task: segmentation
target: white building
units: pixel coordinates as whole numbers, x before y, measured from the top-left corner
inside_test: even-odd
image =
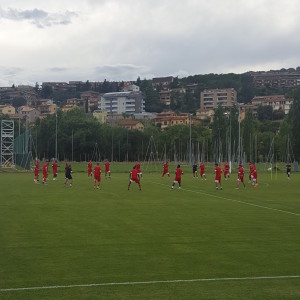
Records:
[[[124,114],[122,113],[128,114],[143,113],[145,110],[145,102],[141,92],[135,92],[129,91],[131,92],[119,92],[107,93],[100,97],[98,109],[103,111],[107,111],[108,114]]]

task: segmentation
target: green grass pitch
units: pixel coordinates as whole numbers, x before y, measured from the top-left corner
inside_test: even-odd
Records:
[[[259,187],[255,190],[246,180],[246,189],[236,190],[236,173],[232,174],[230,180],[223,180],[224,190],[215,191],[212,167],[207,168],[207,180],[193,179],[190,167],[185,166],[182,181],[182,190],[178,192],[178,185],[171,193],[170,188],[175,176],[161,178],[162,166],[143,166],[142,192],[134,182],[127,192],[128,176],[132,164],[111,164],[112,179],[105,179],[102,173],[101,190],[93,190],[93,180],[87,177],[86,165],[74,164],[73,169],[73,187],[63,187],[63,172],[59,173],[57,181],[53,181],[50,173],[48,186],[33,183],[33,173],[0,173],[0,299],[189,299],[296,299],[300,299],[300,175],[293,172],[289,181],[283,171],[277,173],[263,172],[263,165],[258,170]],[[169,169],[174,172],[174,164]]]

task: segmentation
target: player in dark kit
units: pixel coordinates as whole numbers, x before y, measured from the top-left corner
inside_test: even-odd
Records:
[[[290,180],[291,166],[290,162],[288,161],[286,165],[286,172],[289,180]]]
[[[177,182],[179,186],[179,190],[181,190],[181,175],[183,175],[183,172],[181,168],[180,169],[180,165],[177,165],[177,167],[175,171],[175,178],[171,187],[171,191],[173,191],[175,185]]]
[[[139,178],[138,177],[138,169],[137,171],[136,167],[135,165],[131,171],[130,170],[129,178],[128,191],[130,188],[130,186],[132,182],[134,182],[138,184],[139,185],[139,189],[141,192],[141,187]]]
[[[72,187],[72,171],[71,164],[66,163],[65,172],[65,181],[64,186],[65,188],[68,181],[69,179],[70,181],[70,187]]]
[[[56,180],[57,176],[57,167],[58,169],[57,161],[55,160],[53,160],[52,167],[53,176],[53,180]]]
[[[193,172],[193,176],[194,178],[198,178],[198,173],[197,169],[198,167],[196,162],[195,161],[192,167]]]

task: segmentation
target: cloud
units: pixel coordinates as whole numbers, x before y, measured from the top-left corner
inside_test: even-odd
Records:
[[[49,71],[54,72],[65,72],[69,70],[67,68],[59,67],[52,67],[54,68],[50,68]]]
[[[107,79],[120,78],[124,78],[125,81],[130,75],[130,78],[132,78],[140,76],[145,74],[150,71],[148,70],[151,69],[147,66],[142,66],[130,64],[118,64],[114,65],[108,65],[96,66],[95,71],[96,75],[103,77]]]
[[[12,67],[0,66],[0,74],[1,74],[6,77],[8,76],[12,76],[19,75],[22,71],[23,73],[23,69],[21,68],[16,67]]]
[[[0,82],[0,86],[11,86],[14,84],[20,85],[23,84],[28,85],[26,84],[33,85],[34,85],[34,82],[24,79],[24,71],[26,71],[22,68],[15,67],[11,67],[1,66],[0,64],[0,75],[1,73]]]
[[[14,21],[30,21],[34,25],[40,28],[48,27],[56,25],[67,25],[72,23],[72,19],[78,16],[77,12],[69,11],[68,10],[63,13],[49,13],[45,11],[36,8],[31,10],[24,10],[9,8],[5,10],[0,8],[0,19],[6,19]]]

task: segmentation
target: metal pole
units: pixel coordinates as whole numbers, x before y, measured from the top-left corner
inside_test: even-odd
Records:
[[[111,127],[112,133],[112,145],[111,158],[111,162],[113,162],[113,130]]]
[[[72,131],[72,163],[73,161],[73,129]]]
[[[232,160],[231,155],[231,107],[230,110],[230,132],[229,143],[228,160],[230,164],[230,173],[231,171],[231,158]]]
[[[57,161],[57,112],[56,114],[56,130],[55,145],[55,158]]]
[[[191,132],[192,118],[191,120],[192,114],[190,114],[190,140],[189,151],[190,149],[189,154],[189,163],[191,166],[192,162],[192,151],[191,146],[192,148],[191,136]]]
[[[239,120],[238,118],[239,126],[239,143],[238,150],[239,148],[238,153],[238,164],[240,163],[241,159],[241,144],[240,129],[240,104],[239,106],[239,114],[238,116]]]

